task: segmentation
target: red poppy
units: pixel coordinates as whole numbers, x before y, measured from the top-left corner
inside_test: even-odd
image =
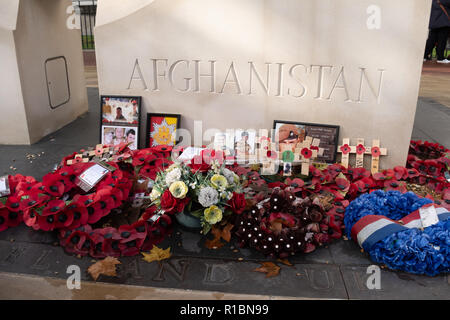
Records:
[[[146,251],[150,250],[153,246],[158,244],[162,242],[165,238],[166,234],[167,234],[171,231],[172,221],[169,215],[164,214],[155,222],[148,226],[147,238],[145,240],[142,246],[141,250]]]
[[[101,248],[101,251],[107,256],[119,257],[121,253],[120,248],[120,240],[121,238],[120,234],[117,229],[109,227],[101,229],[97,232],[103,237]],[[99,251],[100,248],[96,248],[96,251]]]
[[[145,221],[147,221],[152,217],[158,212],[158,208],[157,207],[153,205],[145,210],[144,214],[141,216],[140,220]]]
[[[351,151],[351,149],[349,145],[347,144],[343,145],[340,148],[341,152],[345,155],[350,153]]]
[[[9,211],[14,212],[19,212],[21,209],[20,205],[21,201],[20,197],[14,196],[9,196],[6,201],[5,205]]]
[[[301,155],[306,159],[310,159],[312,156],[312,151],[308,148],[303,148],[301,151]]]
[[[342,192],[348,191],[350,184],[350,183],[347,179],[343,177],[339,177],[338,179],[337,177],[335,183],[339,190],[344,191]]]
[[[57,222],[56,217],[55,215],[51,215],[45,216],[41,215],[37,215],[37,223],[39,227],[40,230],[46,231],[50,231],[54,230]]]
[[[337,178],[335,177],[341,173],[341,172],[345,174],[345,173],[347,169],[343,166],[340,164],[333,164],[329,166],[328,165],[327,171],[332,177],[333,179]]]
[[[42,213],[42,216],[50,216],[58,214],[60,212],[65,209],[66,206],[64,201],[62,200],[52,200],[48,202]]]
[[[119,247],[121,248],[121,252],[123,256],[132,256],[138,254],[143,243],[146,237],[146,232],[138,232],[134,226],[126,225],[122,225],[118,231],[121,237]]]
[[[365,145],[359,144],[356,147],[356,153],[359,155],[364,154],[366,150],[364,146]]]
[[[296,193],[302,191],[303,189],[304,184],[305,184],[303,180],[299,178],[295,178],[291,180],[289,177],[285,182],[289,186],[289,190],[294,193]]]
[[[406,186],[405,182],[401,181],[393,180],[386,180],[384,183],[385,190],[388,191],[399,191],[403,193],[407,192]]]
[[[284,189],[286,188],[286,184],[283,183],[279,181],[274,182],[268,183],[267,187],[271,189],[275,188],[279,188]]]
[[[401,166],[397,166],[395,167],[394,168],[394,173],[395,179],[399,180],[402,179],[406,179],[408,176],[408,171],[405,167]]]
[[[372,147],[371,149],[371,153],[373,157],[379,157],[381,154],[380,148],[375,146],[376,147]]]
[[[88,213],[86,206],[80,203],[74,202],[73,202],[67,206],[63,212],[68,216],[73,216],[72,223],[66,227],[69,227],[67,228],[74,229],[86,224],[88,221],[89,216]]]
[[[78,229],[71,232],[69,230],[69,236],[65,239],[64,244],[65,250],[70,253],[78,254],[84,256],[88,254],[94,244],[94,242],[89,235],[91,228],[87,229],[87,228]]]
[[[58,213],[55,217],[56,221],[55,228],[59,229],[71,226],[74,220],[74,215],[72,211],[66,211],[65,209],[65,211]]]
[[[192,170],[194,172],[207,172],[211,168],[209,164],[205,162],[202,155],[198,155],[200,156],[194,156],[194,158],[190,161],[192,162],[188,165]]]
[[[6,208],[2,208],[1,210],[0,208],[0,232],[5,230],[8,229],[8,220],[9,212]]]
[[[370,177],[371,174],[370,171],[366,170],[366,169],[362,167],[360,168],[349,168],[347,171],[347,173],[351,175],[351,178],[353,181],[358,179],[363,178]]]
[[[42,184],[43,182],[45,192],[55,197],[60,197],[64,194],[65,188],[65,184],[61,181],[64,181],[63,177],[59,174],[58,174],[51,173],[44,176],[43,179]]]

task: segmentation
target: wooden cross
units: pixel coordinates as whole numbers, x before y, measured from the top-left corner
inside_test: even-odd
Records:
[[[301,174],[306,176],[309,175],[309,168],[311,161],[317,158],[318,156],[323,155],[324,149],[319,147],[320,143],[320,139],[314,138],[307,136],[302,143],[298,144],[295,149],[295,161],[301,163]],[[301,154],[303,150],[305,150],[305,154]]]
[[[344,167],[348,168],[349,162],[349,158],[350,154],[356,154],[356,160],[355,167],[360,168],[364,166],[364,155],[372,155],[371,172],[374,173],[378,172],[379,168],[379,157],[387,155],[387,148],[380,148],[380,140],[372,140],[372,147],[366,146],[364,144],[364,139],[360,138],[357,139],[357,146],[350,146],[350,138],[344,138],[341,146],[338,146],[338,152],[342,154],[341,163]]]
[[[260,174],[263,175],[273,175],[278,173],[279,167],[278,160],[278,156],[279,152],[277,152],[276,143],[273,143],[269,141],[267,144],[267,149],[259,149],[257,152],[258,157],[258,161],[262,164]]]
[[[81,162],[85,163],[88,162],[94,157],[102,158],[102,157],[107,154],[112,156],[113,152],[110,148],[104,148],[102,144],[97,144],[95,150],[93,148],[89,148],[88,151],[85,151],[79,154],[76,154],[73,160],[68,160],[66,163],[67,165],[71,165],[75,163],[79,163]]]

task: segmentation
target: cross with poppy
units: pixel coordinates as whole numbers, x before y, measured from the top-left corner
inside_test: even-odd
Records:
[[[278,173],[279,166],[278,161],[278,155],[279,153],[277,152],[276,143],[271,143],[270,141],[267,145],[267,149],[262,149],[258,150],[259,161],[262,165],[261,170],[261,175],[273,175]]]
[[[72,160],[68,160],[66,163],[67,165],[71,165],[75,163],[79,163],[81,162],[85,163],[90,161],[93,157],[103,158],[105,154],[112,155],[113,151],[108,148],[104,148],[102,144],[101,144],[96,145],[95,151],[93,148],[89,148],[88,151],[80,150],[81,153],[75,155],[74,159]]]
[[[300,144],[297,144],[295,151],[295,160],[301,162],[301,174],[306,176],[309,175],[309,170],[310,162],[314,159],[323,154],[324,151],[323,148],[319,148],[320,143],[320,139],[309,137],[311,136],[306,136],[304,141]]]
[[[356,154],[356,160],[355,167],[358,168],[363,167],[364,161],[364,154],[372,156],[371,170],[373,174],[379,171],[379,157],[382,156],[387,155],[387,148],[380,148],[380,140],[373,140],[372,147],[365,146],[364,139],[358,137],[356,146],[350,146],[350,138],[344,138],[342,145],[338,147],[338,152],[342,153],[341,163],[344,167],[348,168],[350,154]]]

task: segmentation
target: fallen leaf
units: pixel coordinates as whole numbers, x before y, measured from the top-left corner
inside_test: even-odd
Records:
[[[101,274],[108,276],[117,276],[116,271],[116,264],[121,264],[121,262],[116,258],[112,257],[108,257],[103,260],[97,262],[89,267],[87,271],[91,275],[95,282]]]
[[[275,277],[273,276],[278,276],[281,268],[279,266],[272,262],[262,262],[262,266],[252,271],[266,273],[266,278]]]
[[[280,221],[276,220],[274,220],[274,221],[270,223],[270,230],[274,231],[277,234],[281,232],[282,230],[283,225]]]
[[[277,261],[285,265],[289,266],[293,266],[293,264],[288,261],[290,260],[286,259],[277,259]]]
[[[231,238],[231,230],[233,229],[234,225],[229,223],[229,224],[226,225],[222,231],[221,237],[223,237],[221,238],[227,242],[230,242]]]
[[[205,247],[209,249],[218,249],[224,246],[224,244],[225,243],[221,242],[222,232],[220,229],[214,226],[213,226],[211,230],[211,234],[215,237],[211,240],[207,239],[205,242]]]
[[[151,253],[140,252],[144,256],[143,260],[147,262],[159,261],[163,260],[168,259],[171,257],[170,249],[172,249],[170,247],[165,250],[158,247],[154,246],[150,252]]]

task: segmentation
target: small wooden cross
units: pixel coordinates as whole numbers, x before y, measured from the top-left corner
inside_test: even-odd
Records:
[[[301,175],[309,175],[309,167],[312,161],[318,157],[319,155],[323,155],[324,149],[319,147],[320,143],[320,139],[314,138],[307,136],[302,143],[298,144],[295,149],[295,161],[301,163]]]
[[[102,144],[100,144],[96,145],[95,151],[93,148],[89,148],[88,150],[76,155],[75,156],[73,160],[69,160],[65,163],[68,165],[71,165],[75,163],[79,163],[81,162],[85,163],[90,161],[94,157],[101,159],[102,158],[106,155],[112,155],[113,151],[108,148],[104,148]]]
[[[365,146],[364,139],[360,138],[357,139],[357,146],[350,146],[350,138],[344,138],[342,145],[338,147],[338,152],[342,154],[341,160],[341,164],[348,169],[349,162],[349,158],[350,154],[356,154],[356,160],[355,167],[360,168],[364,166],[364,155],[372,155],[371,172],[374,173],[378,172],[379,168],[379,157],[382,156],[387,155],[387,148],[380,148],[380,140],[372,140],[372,147]]]
[[[279,169],[278,156],[279,152],[277,152],[276,143],[274,143],[268,142],[267,147],[267,149],[260,149],[257,154],[258,154],[258,161],[262,164],[260,174],[263,175],[272,175],[277,174]]]

